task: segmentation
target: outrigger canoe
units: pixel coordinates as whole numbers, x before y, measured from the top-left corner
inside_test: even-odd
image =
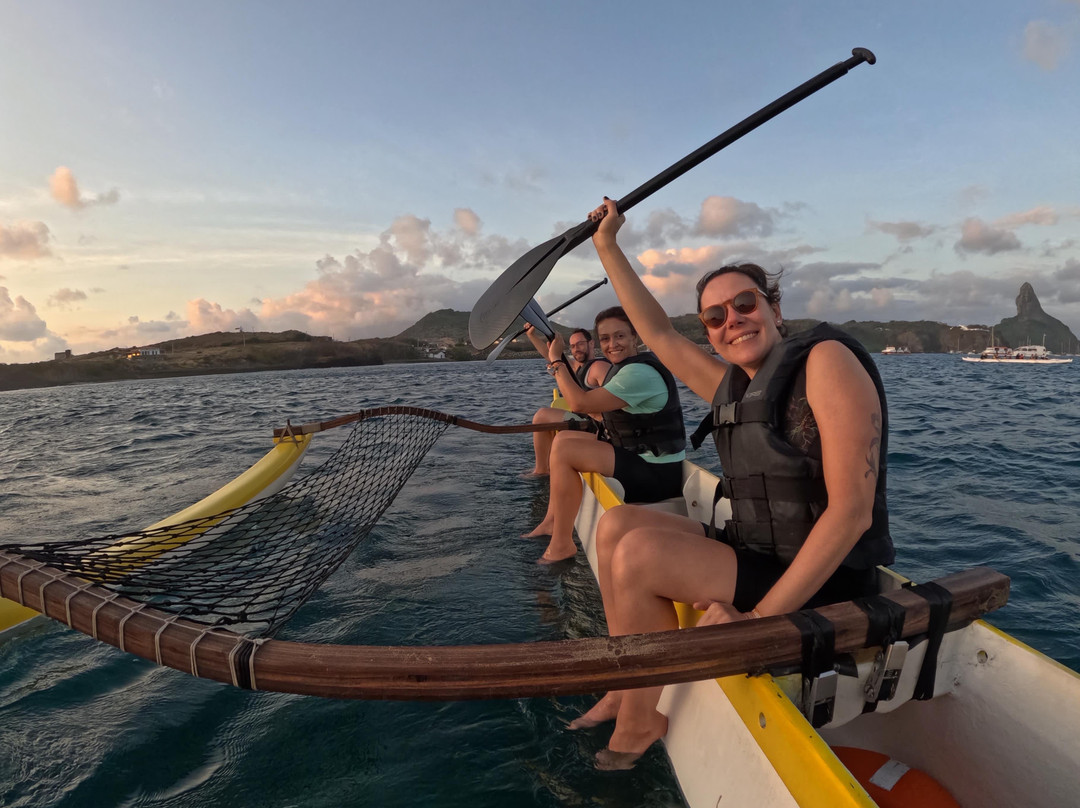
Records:
[[[777,671],[665,686],[659,708],[670,720],[664,744],[690,808],[783,807],[823,808],[906,805],[1016,806],[1054,808],[1080,804],[1080,675],[979,619],[942,634],[933,667],[932,699],[913,700],[926,657],[934,658],[933,638],[916,638],[837,657],[835,668],[810,681],[799,672]],[[596,474],[585,474],[583,502],[575,524],[590,565],[596,572],[595,529],[605,510],[621,503],[619,483]],[[652,505],[709,523],[717,477],[685,460],[683,497]],[[899,590],[906,580],[888,569],[878,568],[883,591]],[[693,625],[699,613],[678,603],[681,625]],[[726,499],[715,505],[718,525],[731,515]]]
[[[251,467],[222,487],[194,504],[150,526],[147,530],[162,528],[215,515],[270,496],[281,490],[294,474],[311,442],[312,436],[309,434],[286,438],[275,438],[274,446]],[[41,616],[39,612],[0,596],[0,643],[5,639],[5,634],[27,627],[30,621]],[[127,552],[130,548],[120,541],[114,550],[119,553]],[[205,523],[198,530],[212,529],[212,524]],[[145,551],[140,556],[146,558]]]
[[[882,806],[913,780],[905,766],[922,770],[966,805],[1073,805],[1080,786],[1075,737],[1080,721],[1080,676],[976,619],[1006,601],[1007,578],[984,568],[955,574],[930,585],[878,598],[894,605],[872,617],[852,604],[838,604],[792,616],[660,634],[485,646],[380,647],[301,643],[246,636],[171,615],[20,556],[0,553],[0,583],[3,593],[122,650],[190,674],[251,689],[344,698],[447,700],[552,696],[669,683],[660,705],[671,721],[665,743],[690,806]],[[172,538],[216,531],[221,511],[267,495],[283,485],[315,431],[357,420],[362,413],[296,430],[257,465],[215,495],[157,525],[177,525]],[[589,474],[576,528],[595,569],[593,538],[602,511],[620,503],[617,483]],[[707,521],[716,479],[687,462],[683,497],[657,505]],[[105,549],[133,566],[153,557],[158,545],[126,539]],[[440,414],[404,408],[484,431],[522,431],[521,427],[487,427]],[[934,660],[931,700],[911,700],[916,689],[925,689],[926,659]],[[951,611],[934,611],[928,586],[954,597]],[[902,666],[902,640],[894,642],[895,606],[908,621],[899,636],[911,642]],[[903,579],[881,570],[886,590],[899,587]],[[881,647],[880,615],[887,616],[889,642]],[[793,669],[767,669],[797,661],[801,643],[804,664]],[[820,651],[831,634],[837,657]],[[696,615],[683,608],[683,625],[692,625]],[[814,676],[804,676],[808,650]],[[366,412],[366,416],[385,415],[394,407]],[[934,624],[950,630],[938,636]]]

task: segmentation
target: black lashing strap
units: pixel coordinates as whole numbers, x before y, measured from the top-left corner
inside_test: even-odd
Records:
[[[907,651],[907,643],[901,640],[907,609],[888,598],[879,595],[857,599],[853,602],[868,616],[867,647],[881,646],[864,687],[865,700],[863,713],[876,711],[878,702],[890,700],[895,694]]]
[[[835,704],[837,677],[834,665],[835,631],[832,623],[814,610],[807,609],[786,615],[800,632],[802,643],[802,660],[801,664],[803,713],[814,728],[823,726],[831,721]]]
[[[690,437],[690,441],[693,449],[698,449],[715,429],[712,412],[711,409],[704,417]]]
[[[930,610],[927,632],[927,646],[919,676],[912,697],[918,700],[927,700],[933,698],[936,676],[938,655],[950,614],[952,602],[952,594],[946,589],[933,581],[922,584],[905,584],[904,588],[927,600]]]

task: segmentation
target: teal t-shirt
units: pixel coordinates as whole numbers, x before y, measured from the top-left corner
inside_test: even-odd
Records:
[[[602,387],[627,403],[623,410],[631,414],[643,414],[659,412],[666,405],[668,396],[666,384],[660,374],[651,366],[641,363],[634,363],[624,367]],[[648,462],[658,463],[681,462],[685,457],[685,451],[658,456],[647,451],[639,455]]]

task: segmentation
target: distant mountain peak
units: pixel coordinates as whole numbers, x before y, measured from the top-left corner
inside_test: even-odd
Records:
[[[1016,297],[1017,317],[1024,318],[1031,318],[1045,315],[1040,303],[1033,288],[1030,283],[1024,282],[1021,287],[1018,296]]]

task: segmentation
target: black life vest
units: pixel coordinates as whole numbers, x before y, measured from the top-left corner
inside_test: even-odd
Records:
[[[593,358],[587,360],[579,366],[574,375],[577,380],[580,387],[585,390],[596,389],[595,386],[588,384],[586,380],[591,366],[597,362],[606,362],[607,360],[597,358]]]
[[[647,364],[658,372],[667,386],[667,400],[662,409],[654,413],[632,414],[621,409],[603,413],[603,421],[607,439],[611,444],[639,454],[648,451],[658,456],[677,453],[685,449],[686,441],[681,404],[674,377],[652,353],[640,353],[612,366],[605,377],[605,385],[626,366],[638,363]]]
[[[882,420],[879,462],[872,523],[841,564],[857,570],[894,562],[894,551],[889,532],[886,499],[886,473],[888,418],[884,388],[875,363],[863,346],[849,335],[824,323],[812,329],[785,339],[775,347],[751,380],[742,369],[732,365],[716,391],[712,408],[713,432],[723,471],[720,491],[731,500],[732,518],[725,525],[727,540],[735,546],[773,554],[787,564],[793,559],[828,503],[822,462],[790,445],[784,437],[784,414],[796,377],[804,368],[808,354],[817,343],[828,340],[840,342],[853,352],[869,375],[879,396]]]

